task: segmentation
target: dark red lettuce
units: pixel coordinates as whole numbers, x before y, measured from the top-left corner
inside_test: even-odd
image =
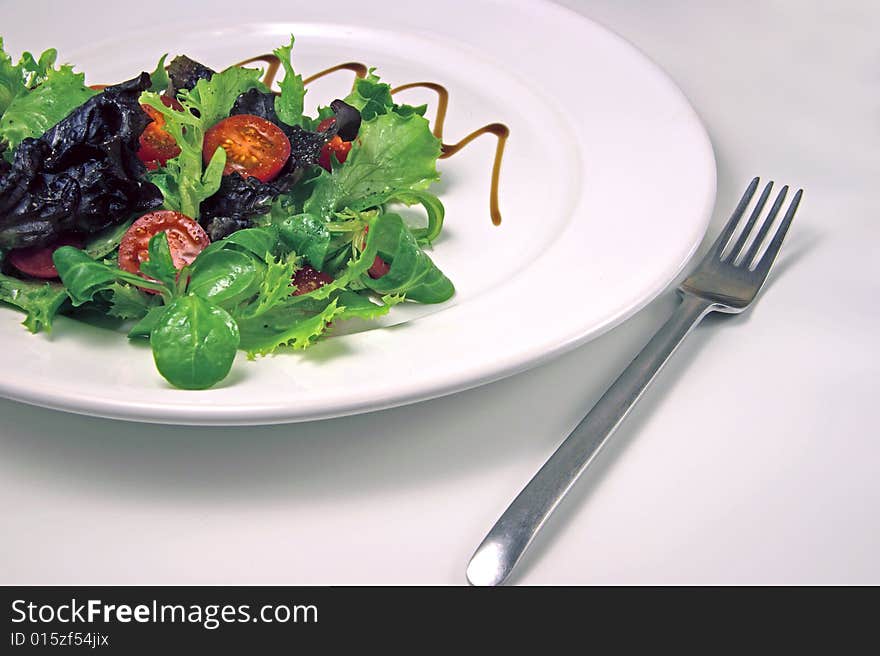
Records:
[[[150,119],[142,110],[138,101],[140,94],[150,86],[150,75],[143,73],[136,78],[106,89],[83,104],[38,139],[24,139],[15,150],[12,165],[0,168],[0,249],[43,245],[68,232],[92,233],[127,219],[132,213],[157,208],[163,201],[161,190],[144,179],[145,167],[136,155],[139,138]]]

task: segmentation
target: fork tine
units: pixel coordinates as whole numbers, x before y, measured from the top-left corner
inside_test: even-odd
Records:
[[[723,260],[731,263],[735,263],[737,257],[742,250],[754,226],[762,211],[771,192],[774,183],[770,180],[765,187],[736,242],[727,255]]]
[[[796,193],[768,248],[761,258],[756,267],[756,271],[762,275],[766,276],[778,253],[785,236],[793,220],[795,213],[798,208],[803,192],[800,188]]]
[[[720,258],[725,246],[733,234],[738,223],[744,213],[756,190],[759,182],[759,177],[755,177],[749,184],[743,195],[731,216],[709,252]]]
[[[757,234],[748,251],[742,260],[744,266],[749,267],[753,262],[778,213],[786,197],[789,188],[786,184],[780,191],[768,215],[763,222]]]

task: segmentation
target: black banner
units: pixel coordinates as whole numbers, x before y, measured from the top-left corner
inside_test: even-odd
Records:
[[[752,588],[645,588],[285,587],[142,587],[0,587],[0,601],[5,630],[0,640],[1,654],[106,653],[134,654],[289,653],[308,648],[321,653],[337,653],[342,647],[358,649],[392,647],[413,655],[445,645],[469,654],[474,636],[497,646],[515,644],[528,635],[547,636],[556,646],[563,637],[586,641],[583,645],[614,644],[614,653],[639,645],[678,647],[688,644],[704,645],[711,653],[717,645],[756,647],[751,637],[759,632],[763,648],[775,644],[789,648],[806,629],[817,640],[819,631],[832,628],[834,615],[846,617],[848,630],[834,638],[839,649],[867,625],[875,604],[854,605],[852,592],[840,589]]]

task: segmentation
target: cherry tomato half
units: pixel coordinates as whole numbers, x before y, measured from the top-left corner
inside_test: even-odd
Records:
[[[206,166],[219,146],[225,149],[227,154],[224,176],[236,172],[245,177],[255,177],[263,182],[269,182],[275,178],[288,160],[291,150],[290,142],[282,130],[270,121],[254,115],[242,114],[231,116],[218,122],[206,132],[203,144],[203,158]]]
[[[337,160],[340,164],[346,161],[348,154],[352,147],[352,143],[344,141],[337,135],[327,142],[323,147],[319,156],[319,165],[328,171],[331,171],[331,153],[335,155]],[[334,124],[336,119],[332,116],[318,123],[317,130],[320,132],[327,130]]]
[[[334,281],[333,277],[326,273],[320,272],[307,264],[295,272],[293,279],[293,283],[297,288],[293,295],[302,295],[316,290]]]
[[[142,108],[152,120],[147,126],[139,139],[140,146],[137,153],[138,157],[143,161],[149,170],[154,170],[163,165],[170,159],[178,156],[181,151],[173,136],[166,131],[164,127],[166,122],[162,114],[151,106],[141,104]],[[182,105],[176,100],[166,96],[161,96],[162,101],[166,106],[171,107],[179,111],[183,109]]]
[[[60,237],[52,243],[44,246],[38,246],[11,250],[7,255],[7,259],[12,266],[22,273],[36,278],[47,279],[57,278],[58,274],[52,259],[55,250],[66,245],[82,248],[83,244],[83,239],[79,235],[68,234]]]
[[[155,235],[165,231],[167,236],[172,260],[176,269],[181,269],[192,262],[197,256],[210,242],[208,236],[200,225],[192,219],[178,212],[167,210],[160,210],[144,214],[132,224],[123,237],[119,247],[118,264],[121,269],[149,278],[140,272],[140,264],[149,259],[148,250],[149,241]]]

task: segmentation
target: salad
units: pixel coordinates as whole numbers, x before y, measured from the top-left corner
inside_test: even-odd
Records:
[[[86,86],[84,75],[56,62],[56,50],[23,55],[17,63],[0,47],[0,300],[25,312],[24,326],[32,332],[49,331],[56,314],[117,325],[132,339],[148,340],[159,373],[174,387],[207,389],[227,377],[238,349],[252,358],[284,348],[306,348],[346,318],[375,319],[399,302],[440,303],[452,297],[455,288],[423,250],[441,233],[444,206],[427,188],[440,177],[435,166],[442,146],[424,117],[426,107],[396,104],[374,70],[355,82],[349,95],[319,108],[316,116],[304,115],[305,84],[291,64],[292,39],[274,51],[285,73],[275,93],[264,84],[261,69],[234,66],[218,72],[186,57],[161,57],[154,71],[111,86]],[[390,205],[423,205],[427,219],[422,226],[409,225]]]

